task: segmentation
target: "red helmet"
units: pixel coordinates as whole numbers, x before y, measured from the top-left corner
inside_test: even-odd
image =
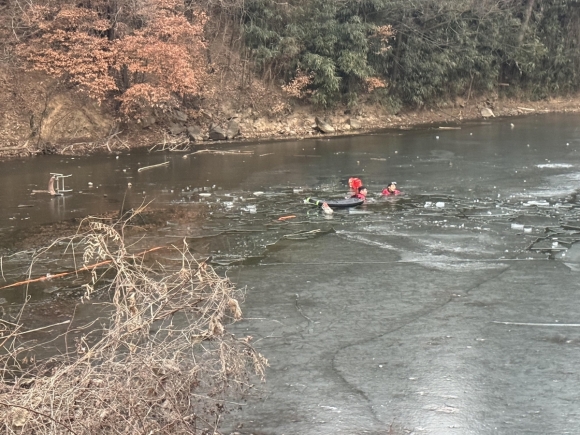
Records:
[[[359,178],[351,177],[350,179],[349,177],[348,183],[350,188],[355,191],[358,192],[359,187],[360,187],[363,185],[361,180]]]

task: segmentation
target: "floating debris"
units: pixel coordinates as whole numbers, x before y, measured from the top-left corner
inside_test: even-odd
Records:
[[[199,150],[189,154],[190,155],[192,155],[202,153],[224,155],[228,154],[229,155],[251,155],[255,154],[251,151],[238,151],[216,150],[212,150],[206,149],[204,150]]]
[[[334,213],[331,207],[325,202],[322,205],[322,209],[325,214],[330,215]]]
[[[163,163],[148,166],[142,167],[138,169],[138,172],[141,172],[150,169],[169,165],[170,162],[168,161]]]

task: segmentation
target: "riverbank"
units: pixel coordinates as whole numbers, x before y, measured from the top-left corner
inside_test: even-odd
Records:
[[[85,155],[97,152],[116,153],[142,147],[170,150],[186,150],[201,146],[214,146],[250,141],[299,139],[364,134],[383,129],[409,129],[415,126],[426,125],[436,127],[457,126],[466,121],[495,117],[505,117],[558,112],[580,112],[580,95],[537,101],[523,101],[492,96],[456,100],[436,107],[417,110],[399,110],[395,112],[377,104],[362,103],[354,109],[339,107],[331,111],[316,110],[313,106],[287,98],[277,89],[263,89],[237,94],[231,89],[220,97],[215,97],[196,109],[161,113],[154,112],[126,123],[116,119],[113,103],[100,105],[51,79],[36,73],[21,74],[4,70],[0,77],[5,86],[0,96],[0,159],[46,154]]]

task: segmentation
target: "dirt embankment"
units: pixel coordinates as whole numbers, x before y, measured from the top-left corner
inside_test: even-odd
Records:
[[[38,72],[30,72],[0,67],[0,158],[51,153],[68,154],[84,154],[100,150],[111,152],[137,147],[158,145],[168,147],[185,147],[223,143],[210,139],[219,137],[211,132],[218,126],[228,139],[232,134],[226,134],[234,119],[234,141],[244,140],[304,138],[323,135],[315,119],[323,120],[335,130],[325,135],[357,134],[383,128],[409,128],[414,125],[425,124],[441,125],[492,116],[514,116],[524,114],[555,112],[580,112],[580,96],[532,102],[501,99],[496,96],[456,101],[437,108],[414,111],[404,111],[394,114],[379,106],[362,104],[354,111],[338,108],[332,111],[318,111],[311,106],[285,98],[280,91],[256,82],[250,91],[241,92],[233,87],[223,86],[223,90],[214,97],[205,99],[199,107],[173,113],[152,113],[130,123],[116,119],[113,103],[100,105],[82,95],[73,87],[67,86]]]

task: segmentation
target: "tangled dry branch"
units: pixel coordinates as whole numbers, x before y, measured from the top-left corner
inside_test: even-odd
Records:
[[[226,332],[226,327],[242,317],[238,301],[244,296],[228,279],[221,277],[208,265],[195,259],[186,248],[170,248],[175,255],[173,263],[147,265],[143,258],[129,254],[120,229],[92,220],[88,231],[69,240],[69,247],[83,245],[83,262],[108,261],[108,270],[98,273],[94,269],[86,286],[85,300],[90,298],[104,274],[112,278],[105,289],[110,295],[105,314],[89,327],[71,327],[66,334],[68,346],[57,355],[26,365],[22,363],[25,355],[29,358],[33,351],[24,341],[26,332],[21,324],[0,320],[2,351],[0,358],[0,418],[5,433],[12,434],[216,434],[222,414],[232,407],[232,400],[248,390],[255,376],[263,378],[267,362],[250,344],[251,337],[239,339]]]

